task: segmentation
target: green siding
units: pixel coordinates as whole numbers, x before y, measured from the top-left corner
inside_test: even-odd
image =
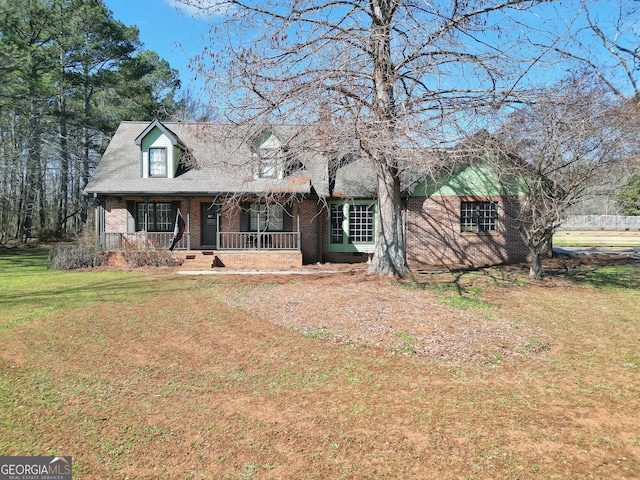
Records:
[[[147,152],[150,146],[154,144],[159,138],[163,136],[162,132],[159,128],[155,127],[142,139],[141,145],[141,149],[143,152]]]
[[[172,146],[171,141],[162,131],[162,130],[154,126],[141,141],[141,153],[148,153],[149,147],[158,147],[167,149],[167,176],[170,178],[174,178],[178,170],[179,160],[181,156],[182,152],[181,148],[175,145]]]
[[[438,196],[501,196],[509,194],[522,194],[522,187],[513,177],[500,179],[489,163],[478,161],[452,174],[435,179],[429,178],[417,184],[412,191],[412,196],[423,196],[427,197]]]
[[[180,160],[182,154],[182,150],[177,146],[173,146],[173,157],[172,155],[173,162],[173,174],[174,178],[177,173]]]

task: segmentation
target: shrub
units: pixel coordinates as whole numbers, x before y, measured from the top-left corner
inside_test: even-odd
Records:
[[[38,232],[38,241],[44,243],[49,243],[59,241],[61,237],[60,233],[53,229],[49,228],[45,228]]]
[[[122,255],[128,267],[135,268],[149,266],[175,266],[179,264],[178,260],[175,259],[170,251],[166,250],[158,250],[151,248],[146,249],[133,246],[126,246],[122,251]]]
[[[81,245],[58,245],[50,249],[48,261],[48,268],[58,270],[69,270],[81,268],[86,268],[101,265],[100,256],[96,255],[95,248]]]

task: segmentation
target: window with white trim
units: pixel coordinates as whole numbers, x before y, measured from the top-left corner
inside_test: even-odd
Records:
[[[374,211],[373,204],[353,204],[349,206],[349,238],[350,242],[369,243],[373,242],[374,238]]]
[[[271,131],[266,131],[256,138],[255,142],[252,148],[254,161],[254,178],[268,178],[279,179],[283,178],[284,154],[281,142]]]
[[[257,168],[257,178],[281,178],[281,160],[280,149],[276,148],[259,148],[257,152],[258,163]]]
[[[498,215],[497,202],[461,202],[460,225],[461,232],[485,233],[496,232]]]
[[[149,177],[167,177],[167,149],[165,148],[152,147],[148,149],[149,163]]]

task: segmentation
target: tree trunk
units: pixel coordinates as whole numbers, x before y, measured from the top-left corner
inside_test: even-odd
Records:
[[[404,277],[409,274],[406,258],[406,246],[402,210],[401,190],[397,160],[394,155],[397,140],[395,131],[397,116],[394,87],[395,71],[391,55],[391,32],[390,27],[394,13],[395,3],[391,0],[371,0],[372,20],[370,44],[373,63],[373,78],[375,93],[373,104],[373,113],[380,131],[375,139],[371,139],[372,145],[367,149],[375,165],[377,180],[378,210],[376,222],[376,238],[373,258],[368,271],[379,275]]]
[[[529,274],[530,278],[535,279],[540,279],[542,272],[542,260],[543,256],[542,253],[538,252],[532,249],[530,253],[531,255],[531,262]]]
[[[41,152],[40,115],[40,110],[38,106],[38,102],[36,98],[31,98],[30,103],[30,109],[29,130],[27,142],[26,161],[26,179],[24,187],[24,220],[22,223],[22,235],[23,241],[34,235],[34,229],[43,229],[43,212],[39,212],[42,181],[42,173],[40,153]],[[39,225],[34,225],[34,221],[37,217],[39,221]]]
[[[56,226],[56,232],[60,238],[64,238],[66,231],[66,223],[68,208],[69,167],[70,163],[70,158],[68,144],[67,113],[66,106],[66,100],[64,86],[64,82],[61,80],[60,83],[58,95],[60,150],[60,180],[59,184]],[[61,65],[60,72],[61,79],[65,76],[64,75],[64,54],[60,54],[60,61]]]
[[[376,240],[373,258],[368,269],[369,272],[384,276],[406,277],[410,272],[406,259],[406,246],[399,178],[395,168],[391,167],[382,162],[377,163],[378,171],[377,179],[378,187],[378,209],[376,221]]]
[[[539,279],[542,275],[542,262],[543,258],[547,252],[548,247],[550,240],[545,240],[533,243],[529,242],[528,245],[530,256],[531,261],[530,266],[529,276],[533,279]]]
[[[83,192],[89,180],[90,172],[90,140],[89,127],[85,121],[82,127],[81,173],[77,187],[77,201],[79,206],[80,216],[80,220],[82,227],[86,224],[88,212],[88,203],[83,195]],[[90,102],[93,94],[90,79],[89,72],[85,69],[84,76],[85,80],[83,90],[83,108],[84,118],[88,120],[90,113]]]

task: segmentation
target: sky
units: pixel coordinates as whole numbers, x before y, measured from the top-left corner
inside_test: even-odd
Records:
[[[204,88],[204,80],[196,78],[194,72],[189,69],[189,60],[202,52],[205,46],[209,46],[208,33],[212,20],[194,10],[190,11],[176,0],[103,0],[108,8],[112,10],[114,18],[121,21],[126,25],[136,25],[140,32],[140,38],[146,49],[155,51],[163,58],[168,61],[171,67],[178,70],[182,83],[182,93],[189,89],[196,93],[203,92]],[[598,0],[589,5],[594,15],[603,14],[610,11],[616,2],[611,0]],[[640,21],[636,18],[631,24],[640,29]]]
[[[104,0],[105,5],[113,12],[113,17],[128,26],[137,26],[140,32],[140,39],[147,50],[152,50],[158,53],[160,57],[168,61],[171,67],[179,71],[183,92],[190,88],[195,91],[199,91],[203,85],[203,81],[194,79],[194,73],[189,70],[189,59],[200,53],[208,42],[206,39],[209,28],[209,23],[206,17],[194,15],[175,6],[175,0]]]

